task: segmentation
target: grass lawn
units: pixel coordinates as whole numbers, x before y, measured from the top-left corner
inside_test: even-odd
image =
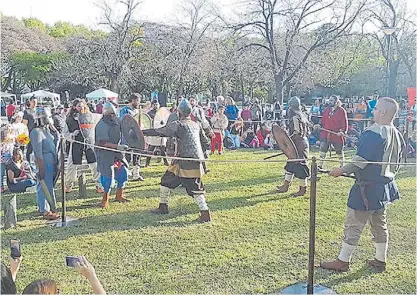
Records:
[[[36,279],[48,277],[56,280],[62,293],[87,293],[92,292],[86,280],[73,269],[65,266],[65,255],[85,255],[92,262],[105,289],[109,293],[272,293],[290,284],[307,279],[308,246],[309,196],[290,198],[289,194],[299,188],[295,182],[287,194],[275,194],[275,187],[283,181],[283,163],[254,164],[238,164],[208,163],[211,172],[203,179],[206,186],[208,204],[212,211],[213,222],[206,224],[197,224],[198,207],[182,188],[176,189],[170,203],[170,214],[157,217],[147,212],[158,205],[159,180],[166,168],[153,162],[152,166],[142,170],[146,182],[129,183],[125,194],[133,201],[128,204],[111,203],[109,209],[103,210],[95,206],[101,200],[101,195],[95,193],[92,182],[87,198],[79,199],[76,192],[68,194],[68,215],[79,218],[81,222],[79,226],[64,228],[53,228],[45,225],[44,221],[37,215],[34,194],[23,194],[18,196],[18,229],[1,230],[2,238],[2,259],[8,266],[9,238],[21,239],[24,259],[17,280],[18,291],[22,291],[27,284]],[[316,282],[329,286],[339,293],[416,293],[416,214],[416,177],[414,167],[403,167],[396,179],[403,197],[388,208],[388,218],[390,233],[389,264],[385,273],[374,273],[365,267],[364,261],[374,256],[374,249],[369,228],[365,230],[353,258],[350,273],[336,273],[316,268]],[[323,260],[336,258],[339,253],[348,193],[353,180],[322,175],[317,188],[317,219],[316,264]],[[261,159],[273,152],[255,151],[228,152],[223,156],[214,155],[213,159]],[[3,197],[3,204],[10,197]],[[60,189],[56,195],[60,200]]]

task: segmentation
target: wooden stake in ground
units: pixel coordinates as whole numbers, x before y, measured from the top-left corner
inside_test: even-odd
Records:
[[[7,204],[5,210],[5,223],[4,227],[5,229],[12,228],[16,227],[17,223],[17,215],[16,211],[17,205],[16,195],[15,194]]]

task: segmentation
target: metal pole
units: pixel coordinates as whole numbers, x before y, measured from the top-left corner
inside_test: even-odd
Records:
[[[387,36],[387,71],[386,88],[386,94],[389,98],[390,93],[389,92],[390,85],[389,87],[390,81],[390,50],[391,36],[389,33]]]
[[[408,141],[409,131],[409,115],[407,114],[405,125],[405,137],[404,139],[407,146]],[[404,162],[407,163],[407,154],[405,150],[404,155],[405,155],[404,158]]]
[[[315,235],[316,213],[316,196],[317,174],[317,168],[316,157],[313,157],[311,167],[311,176],[310,199],[310,210],[309,233],[309,256],[308,269],[307,290],[307,294],[314,294],[314,267],[315,245]]]
[[[66,202],[65,183],[65,165],[64,146],[64,141],[62,136],[60,139],[61,150],[60,148],[61,165],[60,170],[61,168],[61,183],[62,203],[62,216],[61,214],[62,220],[62,224],[64,225],[66,222]]]

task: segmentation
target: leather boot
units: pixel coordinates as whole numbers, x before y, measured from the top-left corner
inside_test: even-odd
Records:
[[[299,191],[291,194],[292,197],[304,196],[306,192],[306,189],[307,187],[300,186],[299,189]]]
[[[324,262],[320,263],[320,267],[324,269],[334,270],[337,271],[344,272],[349,270],[349,263],[347,262],[342,261],[338,259],[337,259],[333,261]]]
[[[101,203],[100,202],[100,207],[105,208],[107,208],[109,205],[110,194],[108,193],[103,193],[103,197]]]
[[[287,192],[289,188],[291,183],[289,181],[285,180],[284,179],[284,184],[280,186],[277,187],[278,193],[283,193]]]
[[[124,199],[123,193],[123,189],[117,189],[116,194],[115,202],[116,201],[122,203],[126,202],[130,202],[130,200],[125,198]]]
[[[150,211],[151,213],[158,214],[168,214],[169,212],[168,208],[168,204],[163,203],[159,203],[159,207]]]
[[[212,221],[211,220],[210,211],[208,210],[201,210],[200,213],[200,222],[204,223]]]
[[[371,259],[373,260],[367,260],[367,265],[373,268],[375,271],[380,272],[384,272],[386,269],[386,262],[383,262],[376,259]]]

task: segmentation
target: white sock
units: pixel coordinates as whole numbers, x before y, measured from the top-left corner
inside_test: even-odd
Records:
[[[343,151],[341,155],[339,155],[339,157],[340,165],[343,166],[344,164],[345,159]]]
[[[355,250],[356,246],[350,245],[344,242],[342,242],[342,246],[340,254],[339,253],[338,259],[344,262],[348,262],[348,264],[351,260],[351,257],[354,250]]]
[[[326,158],[326,153],[324,152],[320,152],[320,159],[318,167],[319,166],[323,168],[324,166],[324,161]]]
[[[388,243],[375,243],[376,252],[375,257],[375,259],[382,262],[386,262],[387,255]]]
[[[299,182],[300,187],[306,187],[307,185],[307,178],[303,179],[299,179],[298,178]]]
[[[204,194],[200,194],[198,195],[194,195],[194,199],[198,206],[200,210],[201,211],[205,210],[209,210],[207,203],[206,203]]]
[[[140,174],[140,166],[134,166],[132,170],[132,177],[134,178],[138,178]]]
[[[284,177],[285,181],[287,181],[291,183],[293,179],[293,174],[286,172],[285,175],[285,179]]]
[[[171,189],[170,189],[167,187],[161,185],[160,188],[160,203],[167,204],[168,204],[169,200],[170,194]]]

